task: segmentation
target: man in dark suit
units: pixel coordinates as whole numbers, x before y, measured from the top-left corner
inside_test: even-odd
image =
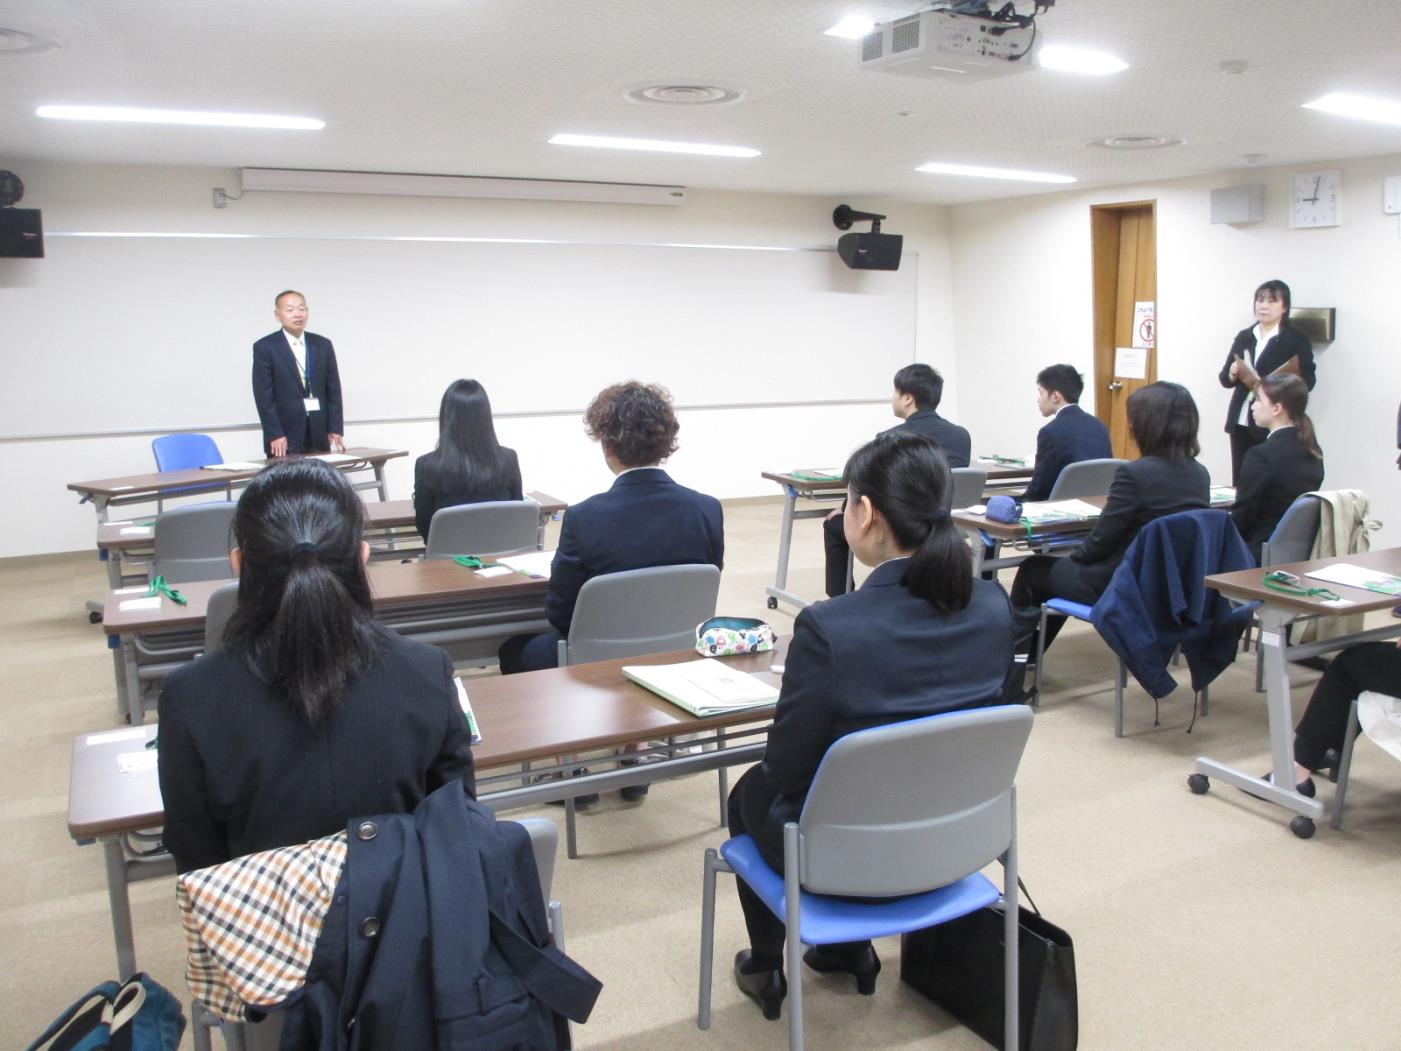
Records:
[[[343,413],[340,384],[334,349],[330,339],[305,331],[309,313],[303,295],[289,289],[275,297],[275,316],[282,327],[253,345],[252,389],[262,428],[265,452],[274,458],[293,453],[343,451]]]
[[[902,368],[894,376],[891,404],[894,415],[904,421],[886,433],[915,433],[927,438],[942,450],[950,468],[965,468],[969,466],[971,455],[971,439],[968,430],[941,417],[936,410],[942,398],[943,382],[941,375],[929,365],[917,363]],[[826,592],[831,598],[846,592],[849,549],[844,536],[843,510],[830,512],[823,524],[825,557]]]
[[[1105,424],[1079,407],[1078,402],[1084,386],[1082,377],[1071,365],[1057,364],[1043,369],[1037,376],[1037,406],[1043,417],[1052,417],[1038,432],[1034,474],[1022,499],[1027,502],[1048,500],[1062,469],[1072,463],[1093,459],[1108,458],[1113,455],[1108,430]]]

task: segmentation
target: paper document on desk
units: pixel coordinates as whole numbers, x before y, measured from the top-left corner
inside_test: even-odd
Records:
[[[1234,504],[1236,497],[1236,489],[1231,486],[1211,486],[1209,492],[1209,504],[1214,507],[1227,504]]]
[[[555,553],[552,549],[498,558],[496,562],[526,576],[538,579],[549,579]]]
[[[1341,562],[1310,571],[1305,575],[1311,578],[1367,590],[1389,596],[1401,595],[1401,577]]]
[[[156,769],[158,765],[159,753],[153,749],[145,749],[138,751],[119,753],[116,758],[119,773],[134,773]]]
[[[317,454],[311,457],[332,465],[338,465],[357,462],[359,458],[351,455],[332,453],[325,453],[323,454]]]
[[[253,471],[260,471],[267,465],[251,461],[231,461],[217,464],[205,465],[200,469],[215,471],[240,472]]]
[[[703,658],[669,665],[625,666],[621,669],[626,677],[698,717],[703,717],[769,706],[776,702],[780,693],[777,688],[753,676],[735,669],[715,658]]]
[[[822,468],[812,468],[793,470],[791,476],[801,480],[819,482],[841,482],[843,475],[843,469],[839,467],[824,467]]]
[[[465,716],[469,732],[471,744],[480,744],[482,739],[477,721],[469,699],[463,680],[459,677],[455,677],[454,682],[457,690],[460,706]]]
[[[1098,518],[1101,513],[1101,508],[1080,499],[1063,500],[1028,503],[1023,504],[1023,517],[1034,524],[1050,522],[1080,521]]]

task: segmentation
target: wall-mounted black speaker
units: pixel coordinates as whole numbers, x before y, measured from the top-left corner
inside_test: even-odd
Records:
[[[894,271],[899,268],[902,253],[903,237],[897,234],[851,232],[840,237],[837,246],[839,256],[849,268],[857,269]]]
[[[0,208],[0,258],[43,258],[44,250],[40,209]]]

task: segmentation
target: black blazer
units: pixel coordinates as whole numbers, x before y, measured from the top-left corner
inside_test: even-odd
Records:
[[[1308,453],[1299,440],[1296,428],[1288,427],[1271,432],[1267,440],[1251,448],[1244,456],[1231,515],[1236,527],[1258,561],[1262,543],[1268,540],[1283,514],[1298,496],[1319,489],[1325,474],[1324,462]]]
[[[677,484],[661,468],[640,468],[618,475],[610,489],[570,507],[565,515],[551,572],[546,605],[547,619],[560,634],[567,636],[580,587],[592,577],[626,570],[684,564],[711,564],[722,568],[724,547],[723,514],[719,500]]]
[[[1315,387],[1316,371],[1311,342],[1305,333],[1291,325],[1285,320],[1261,352],[1256,349],[1255,326],[1248,327],[1237,334],[1218,378],[1221,386],[1233,390],[1226,418],[1225,429],[1228,433],[1237,425],[1242,404],[1250,393],[1243,383],[1230,379],[1229,372],[1233,360],[1243,355],[1248,363],[1254,351],[1254,369],[1263,378],[1297,356],[1299,361],[1300,375],[1311,391]],[[1268,432],[1249,419],[1247,428],[1253,440],[1262,442]]]
[[[934,410],[920,409],[894,428],[890,428],[887,433],[912,432],[928,438],[941,448],[951,468],[969,467],[971,453],[971,440],[968,430],[939,416]]]
[[[272,440],[286,436],[289,453],[329,451],[328,434],[344,434],[341,388],[333,345],[329,339],[307,331],[303,337],[307,357],[310,395],[304,392],[302,378],[284,332],[280,329],[257,341],[253,347],[252,388],[262,428],[265,453],[269,452]],[[321,411],[307,415],[303,399],[308,396],[320,399]]]
[[[351,684],[345,697],[320,725],[311,728],[289,704],[271,694],[242,656],[218,650],[176,670],[166,679],[160,696],[159,779],[165,807],[164,839],[181,872],[335,833],[353,817],[384,812],[409,813],[429,792],[458,777],[474,792],[474,772],[467,727],[452,678],[452,663],[444,652],[386,630],[382,657],[370,671]]]
[[[893,559],[875,568],[858,590],[804,608],[797,617],[787,655],[781,693],[767,740],[763,769],[775,794],[762,835],[774,842],[784,822],[797,819],[820,762],[830,746],[841,736],[859,730],[943,712],[998,703],[1012,655],[1012,608],[1000,584],[974,579],[971,605],[957,614],[943,614],[901,584],[908,559]]]
[[[1092,532],[1069,557],[1079,566],[1077,576],[1082,585],[1097,594],[1102,593],[1128,548],[1146,523],[1162,516],[1184,511],[1209,508],[1210,478],[1207,469],[1194,459],[1172,460],[1155,456],[1147,456],[1119,467],[1112,481],[1105,507]]]
[[[1034,473],[1022,500],[1041,501],[1047,500],[1062,469],[1072,463],[1093,459],[1108,458],[1113,455],[1107,426],[1097,418],[1087,413],[1076,404],[1067,404],[1038,431]]]
[[[413,501],[417,529],[426,541],[434,512],[443,508],[490,501],[517,501],[523,499],[522,481],[516,453],[511,448],[501,447],[506,462],[500,480],[494,484],[477,482],[462,479],[453,484],[445,484],[431,468],[431,462],[435,454],[430,453],[416,459]]]

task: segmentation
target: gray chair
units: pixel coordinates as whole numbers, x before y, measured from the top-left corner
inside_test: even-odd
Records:
[[[208,654],[220,650],[223,646],[224,631],[237,605],[238,583],[236,581],[220,587],[210,594],[206,609],[204,652]]]
[[[1002,896],[1005,906],[1005,1048],[1019,1048],[1017,853],[1015,776],[1035,717],[1027,706],[1013,705],[953,712],[851,733],[831,745],[823,759],[797,822],[784,828],[784,872],[781,879],[759,858],[751,837],[741,836],[705,853],[697,1027],[709,1028],[716,872],[737,872],[771,908],[786,913],[789,1046],[802,1049],[803,944],[891,934],[957,918],[996,900],[998,891],[979,871],[1000,857],[1004,864]],[[832,898],[892,898],[898,905],[939,917],[920,916],[903,928],[882,904],[842,902]],[[821,929],[834,920],[845,929],[842,936]]]
[[[1396,699],[1388,695],[1367,690],[1353,700],[1350,707],[1348,723],[1344,739],[1344,744],[1337,770],[1337,783],[1330,823],[1331,828],[1338,831],[1342,826],[1342,818],[1356,740],[1362,735],[1361,714],[1364,709],[1369,711],[1370,717],[1383,722],[1386,717],[1386,711]]]
[[[1268,540],[1261,544],[1260,566],[1265,569],[1271,566],[1309,560],[1320,526],[1322,500],[1306,493],[1295,500],[1280,519]],[[1256,644],[1255,692],[1264,692],[1263,677],[1263,650]],[[1258,628],[1258,617],[1246,631],[1243,646],[1249,648],[1253,630]],[[1297,623],[1313,618],[1298,618]]]
[[[457,555],[485,557],[538,548],[539,528],[539,505],[531,500],[495,501],[461,505],[438,510],[433,516],[430,525],[425,558],[429,560],[450,559]]]
[[[212,503],[175,508],[161,512],[155,519],[153,532],[154,554],[150,569],[151,577],[162,576],[170,584],[230,578],[234,575],[228,557],[231,544],[231,524],[237,505],[233,503]]]
[[[987,483],[987,471],[975,468],[955,468],[951,471],[953,483],[952,507],[956,509],[969,507],[981,503],[983,499],[983,493]]]
[[[579,590],[568,637],[558,643],[558,664],[562,666],[631,657],[693,647],[696,625],[714,616],[721,571],[713,565],[679,565],[632,570],[593,577]]]
[[[1107,495],[1113,478],[1119,467],[1127,463],[1126,459],[1100,458],[1071,463],[1062,469],[1053,486],[1049,499],[1055,500]]]

